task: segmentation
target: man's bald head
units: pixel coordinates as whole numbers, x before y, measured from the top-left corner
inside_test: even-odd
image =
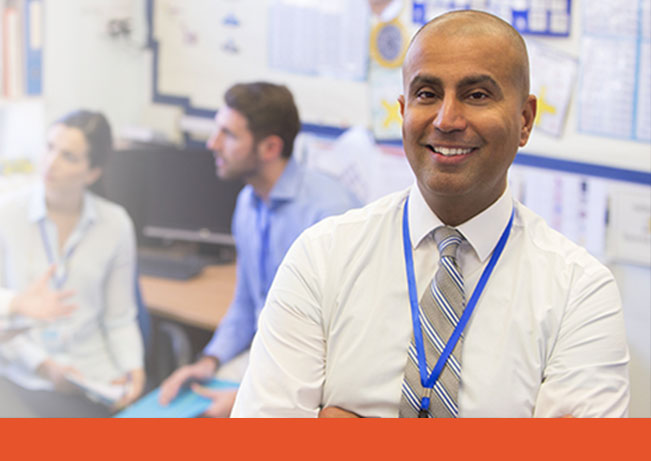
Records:
[[[494,15],[480,11],[470,10],[459,10],[446,13],[436,17],[419,29],[412,39],[405,60],[406,65],[409,61],[411,51],[415,42],[430,39],[438,34],[443,34],[449,37],[478,35],[499,37],[505,40],[509,48],[504,50],[505,53],[510,52],[512,57],[513,82],[521,87],[523,99],[530,94],[529,60],[525,42],[519,32],[506,22]]]

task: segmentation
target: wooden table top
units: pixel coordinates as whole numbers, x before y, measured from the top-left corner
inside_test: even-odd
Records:
[[[233,298],[236,278],[236,265],[233,263],[224,265],[206,266],[198,276],[188,280],[176,280],[147,276],[140,276],[143,299],[149,311],[157,315],[165,317],[193,326],[214,331],[225,314]]]

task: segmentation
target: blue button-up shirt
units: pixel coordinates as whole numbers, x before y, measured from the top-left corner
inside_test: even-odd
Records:
[[[256,330],[258,317],[265,301],[266,295],[277,269],[290,246],[303,230],[328,216],[342,213],[349,209],[360,205],[353,195],[334,179],[322,173],[306,169],[290,158],[283,173],[272,189],[266,202],[256,195],[252,187],[248,184],[239,194],[234,214],[232,229],[237,251],[237,278],[235,294],[229,309],[209,343],[204,350],[204,354],[216,357],[223,364],[249,347]]]

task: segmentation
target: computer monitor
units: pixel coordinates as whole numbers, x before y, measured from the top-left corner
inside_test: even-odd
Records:
[[[241,181],[227,181],[218,178],[215,173],[215,164],[212,152],[199,148],[188,148],[184,149],[163,149],[150,152],[145,173],[146,182],[143,233],[144,237],[155,237],[164,239],[206,243],[234,245],[231,229],[231,224],[237,196],[243,185]]]
[[[112,153],[103,169],[103,173],[98,184],[92,187],[93,191],[125,208],[133,221],[138,241],[140,244],[143,238],[142,233],[145,203],[143,192],[145,188],[145,181],[144,177],[147,165],[147,150],[138,148],[119,150]]]
[[[168,241],[179,241],[226,245],[234,245],[231,233],[231,222],[237,196],[243,186],[242,182],[221,180],[216,175],[212,152],[202,148],[178,148],[171,146],[147,146],[115,152],[105,172],[104,187],[108,198],[124,206],[133,219],[140,242],[151,243],[152,238]]]

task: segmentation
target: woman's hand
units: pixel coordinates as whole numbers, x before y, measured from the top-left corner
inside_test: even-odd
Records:
[[[126,386],[126,394],[117,402],[113,405],[112,410],[117,411],[125,408],[139,398],[143,391],[145,386],[146,377],[144,369],[140,369],[132,370],[122,377],[115,380],[111,383],[113,384]]]
[[[54,275],[57,266],[51,265],[47,272],[23,291],[17,294],[12,300],[9,307],[10,313],[22,315],[41,320],[51,320],[68,315],[77,308],[76,305],[68,303],[69,298],[76,293],[71,290],[59,292],[51,290],[49,284],[50,280]]]

